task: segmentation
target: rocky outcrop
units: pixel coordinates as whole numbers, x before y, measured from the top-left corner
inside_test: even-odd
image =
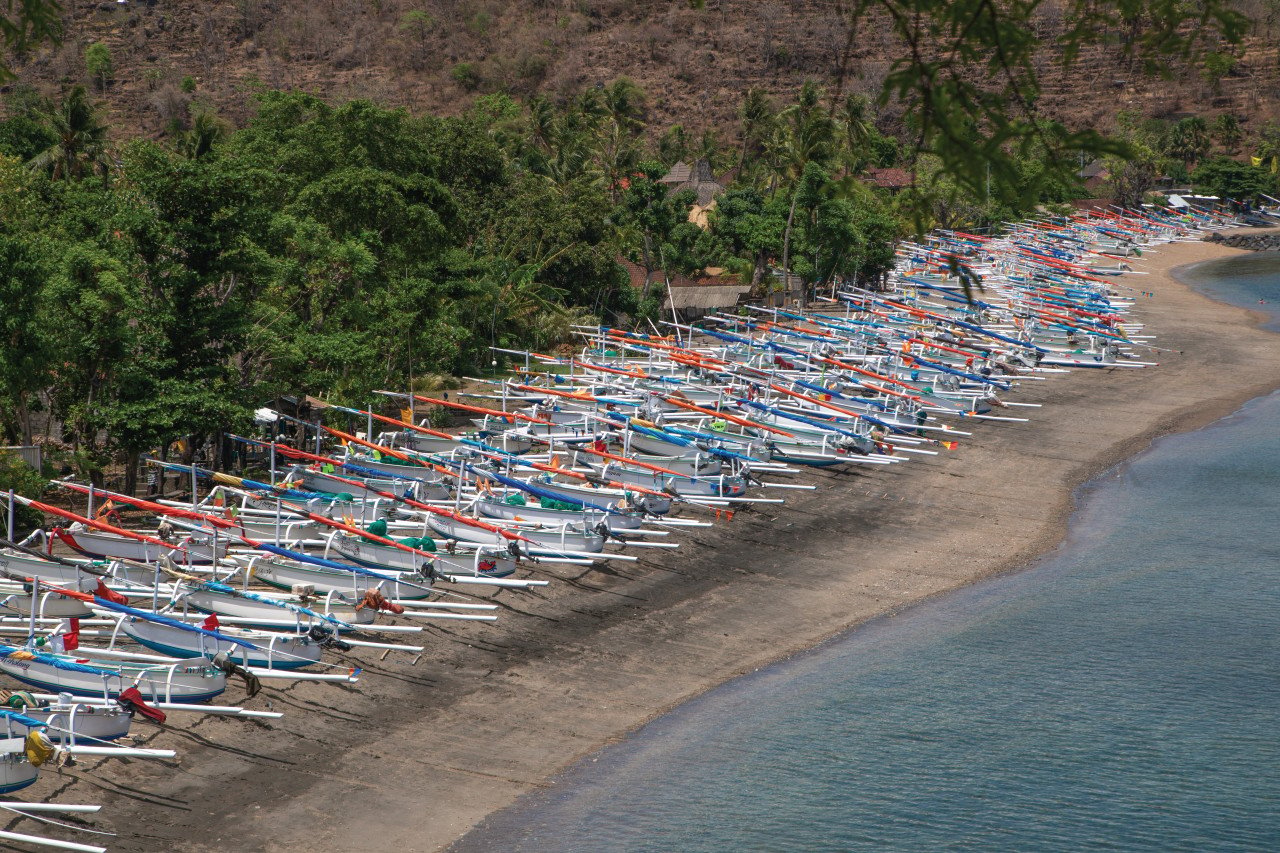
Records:
[[[1221,243],[1230,247],[1256,251],[1280,251],[1280,230],[1269,229],[1258,232],[1241,231],[1221,232],[1215,232],[1204,238],[1209,242]]]

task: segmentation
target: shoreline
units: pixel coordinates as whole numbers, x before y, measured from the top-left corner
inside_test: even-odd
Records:
[[[299,683],[248,703],[287,712],[274,725],[213,718],[143,739],[180,749],[179,767],[109,766],[94,774],[51,774],[32,791],[44,799],[67,789],[105,804],[106,822],[120,833],[113,850],[443,849],[527,791],[545,787],[556,774],[676,706],[734,678],[811,648],[868,621],[993,576],[1028,566],[1062,543],[1080,486],[1167,434],[1201,428],[1280,385],[1254,377],[1280,374],[1280,340],[1257,326],[1260,313],[1205,298],[1171,277],[1180,267],[1247,253],[1212,243],[1166,244],[1134,265],[1152,275],[1121,278],[1119,283],[1156,292],[1137,312],[1162,346],[1175,348],[1154,369],[1081,371],[1019,386],[1017,401],[1045,403],[1026,423],[982,423],[954,454],[916,459],[892,472],[808,472],[802,481],[820,484],[817,493],[788,493],[785,505],[741,512],[733,521],[681,535],[682,549],[603,569],[538,571],[559,581],[539,592],[489,595],[504,608],[496,626],[430,627],[420,642],[429,648],[415,667],[406,658],[366,661],[366,677],[352,688]]]

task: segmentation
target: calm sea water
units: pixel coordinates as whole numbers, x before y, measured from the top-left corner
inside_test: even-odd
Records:
[[[1036,566],[869,624],[819,649],[726,685],[680,708],[558,778],[555,785],[493,818],[457,846],[459,850],[574,851],[850,851],[1019,850],[1275,851],[1280,845],[1280,397],[1275,394],[1200,432],[1169,438],[1085,488],[1066,543]],[[1280,311],[1280,256],[1253,256],[1193,269],[1187,278],[1221,298]]]

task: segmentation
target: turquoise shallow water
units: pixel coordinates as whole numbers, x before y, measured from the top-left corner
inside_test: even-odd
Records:
[[[497,815],[458,845],[459,850],[578,851],[803,851],[1033,850],[1272,851],[1280,847],[1280,394],[1251,402],[1236,414],[1202,431],[1169,438],[1085,488],[1066,543],[1029,571],[993,580],[858,629],[822,647],[724,686],[676,710],[557,779],[554,786]],[[1190,270],[1187,278],[1220,298],[1280,312],[1280,256],[1252,256]]]

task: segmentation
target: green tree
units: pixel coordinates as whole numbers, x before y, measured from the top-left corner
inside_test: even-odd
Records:
[[[32,414],[38,393],[49,381],[51,364],[48,351],[49,340],[41,325],[41,297],[50,266],[46,252],[50,247],[49,241],[28,233],[12,233],[0,231],[0,302],[5,308],[0,314],[0,430],[7,443],[31,444],[33,439]]]
[[[869,114],[869,106],[867,100],[859,95],[849,93],[840,101],[838,113],[836,118],[841,138],[843,160],[848,170],[857,173],[872,159],[871,144],[879,136]]]
[[[97,42],[90,45],[85,49],[84,58],[86,70],[90,76],[97,82],[100,91],[105,91],[114,73],[114,63],[109,49],[103,42]]]
[[[1234,154],[1238,152],[1244,136],[1239,119],[1234,115],[1228,113],[1217,116],[1210,125],[1209,132],[1214,142],[1224,151],[1229,154]]]
[[[135,347],[139,303],[125,265],[105,249],[83,242],[64,245],[59,261],[47,283],[41,322],[49,334],[56,368],[49,390],[54,415],[62,421],[64,437],[71,443],[79,469],[100,485],[102,468],[110,461],[106,440],[110,404],[115,395],[121,369],[132,369],[131,361],[139,354]]]
[[[7,493],[11,488],[16,494],[33,499],[40,499],[47,488],[48,482],[40,473],[32,469],[17,453],[0,450],[0,493],[4,494],[7,504]],[[19,540],[43,524],[43,514],[20,504],[15,508],[14,517],[17,529],[13,533],[13,540]],[[6,535],[10,532],[0,526],[0,535]]]
[[[230,125],[210,112],[200,110],[193,119],[191,128],[179,133],[175,142],[176,150],[188,159],[199,159],[211,153],[216,145],[226,140],[230,134]]]
[[[781,250],[788,207],[776,204],[770,205],[758,190],[748,187],[734,187],[718,199],[717,206],[709,218],[711,231],[723,244],[728,255],[726,262],[748,277],[753,287],[757,289],[761,287],[768,272],[769,259]],[[781,203],[781,197],[775,196]]]
[[[625,180],[637,167],[640,162],[642,150],[640,135],[645,126],[645,97],[643,91],[632,81],[623,76],[601,90],[597,108],[599,119],[594,146],[597,161],[614,203],[618,201]]]
[[[55,180],[80,178],[94,174],[106,176],[112,162],[108,151],[107,126],[98,119],[98,106],[90,100],[84,86],[75,86],[54,106],[49,109],[43,117],[55,141],[29,161],[29,166],[34,169],[48,171]]]
[[[1209,127],[1203,118],[1196,116],[1182,119],[1171,129],[1166,141],[1166,152],[1169,156],[1181,161],[1186,169],[1190,170],[1196,162],[1206,155],[1210,147]]]
[[[1125,156],[1112,156],[1105,160],[1113,197],[1118,204],[1129,207],[1137,207],[1142,203],[1146,196],[1156,185],[1161,173],[1161,161],[1159,153],[1141,141],[1134,141],[1129,143]]]
[[[776,110],[769,96],[762,89],[752,88],[747,91],[739,111],[741,146],[737,165],[740,171],[764,154],[767,142],[772,136],[774,122],[776,118]]]
[[[816,85],[807,81],[802,87],[796,102],[782,110],[775,126],[770,152],[776,182],[796,184],[796,188],[790,192],[791,202],[783,237],[782,267],[785,281],[790,281],[791,237],[795,222],[796,207],[802,199],[811,197],[812,184],[836,155],[837,127],[835,121],[822,105],[822,92]]]
[[[1277,190],[1277,177],[1267,169],[1240,163],[1225,157],[1218,157],[1203,161],[1190,176],[1196,187],[1223,198],[1243,202],[1256,200],[1260,194],[1274,194]]]
[[[649,298],[655,271],[665,268],[665,250],[677,226],[687,221],[688,211],[694,200],[693,194],[688,191],[672,194],[658,181],[666,171],[660,162],[647,162],[639,165],[638,170],[622,193],[618,213],[619,225],[625,235],[630,235],[630,245],[645,271],[645,280],[641,296],[642,300]]]

